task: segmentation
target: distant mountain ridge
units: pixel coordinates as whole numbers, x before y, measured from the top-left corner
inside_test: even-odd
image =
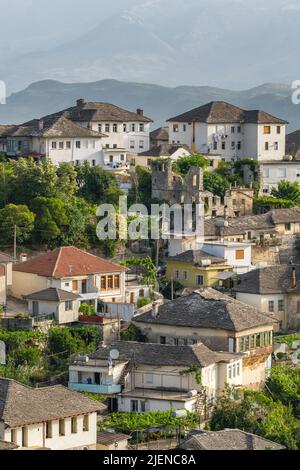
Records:
[[[245,109],[261,109],[280,118],[286,119],[289,123],[289,132],[300,128],[300,105],[294,105],[291,100],[292,91],[288,85],[280,84],[266,84],[243,91],[236,91],[206,86],[183,86],[172,88],[153,84],[126,82],[108,79],[89,83],[64,83],[52,80],[47,80],[34,83],[25,89],[8,97],[6,105],[0,105],[0,124],[20,123],[73,106],[78,98],[83,98],[90,101],[96,101],[109,102],[134,112],[138,108],[143,108],[146,115],[155,121],[154,126],[159,126],[171,117],[212,101],[223,100]]]

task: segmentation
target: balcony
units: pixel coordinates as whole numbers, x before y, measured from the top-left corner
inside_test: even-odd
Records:
[[[92,384],[70,383],[69,381],[68,387],[70,390],[80,392],[86,392],[94,394],[102,394],[107,395],[116,394],[121,392],[121,385],[102,385]]]

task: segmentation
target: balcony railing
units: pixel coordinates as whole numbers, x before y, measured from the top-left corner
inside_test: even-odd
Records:
[[[89,384],[73,383],[69,382],[68,387],[70,390],[80,392],[86,392],[93,393],[97,394],[97,393],[106,395],[112,394],[116,394],[121,392],[121,385],[103,385]]]

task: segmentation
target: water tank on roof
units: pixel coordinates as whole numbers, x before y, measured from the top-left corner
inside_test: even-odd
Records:
[[[204,259],[200,261],[199,261],[198,265],[201,267],[206,267],[211,266],[212,262],[211,259]]]

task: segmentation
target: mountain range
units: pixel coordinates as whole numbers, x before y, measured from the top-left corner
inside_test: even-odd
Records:
[[[297,52],[300,39],[300,0],[208,0],[143,0],[137,1],[117,2],[118,8],[107,10],[103,0],[86,0],[86,9],[83,4],[77,15],[81,14],[81,20],[75,18],[72,11],[79,7],[70,0],[53,0],[54,6],[49,6],[49,1],[41,0],[48,8],[35,9],[32,0],[21,1],[31,6],[29,10],[35,14],[20,20],[19,9],[14,10],[14,34],[9,29],[10,23],[3,20],[1,30],[8,31],[5,37],[0,31],[0,78],[5,81],[10,92],[22,89],[33,82],[48,79],[66,82],[88,82],[109,78],[125,81],[156,83],[167,86],[177,86],[183,83],[190,86],[209,85],[214,87],[239,89],[252,87],[264,82],[289,83],[300,78]],[[8,4],[17,0],[0,0]]]
[[[289,122],[289,132],[300,128],[300,105],[293,104],[291,98],[291,90],[288,85],[280,84],[266,84],[243,91],[236,91],[206,86],[191,86],[169,87],[151,84],[146,84],[113,80],[104,80],[88,83],[65,83],[48,80],[33,83],[25,89],[9,96],[6,105],[0,105],[0,124],[8,124],[19,123],[64,109],[74,105],[77,99],[83,98],[89,101],[95,101],[110,102],[126,109],[134,111],[138,108],[143,108],[146,115],[154,120],[154,126],[158,126],[164,123],[166,119],[209,102],[217,100],[226,101],[246,109],[261,109],[278,117],[285,119]]]

